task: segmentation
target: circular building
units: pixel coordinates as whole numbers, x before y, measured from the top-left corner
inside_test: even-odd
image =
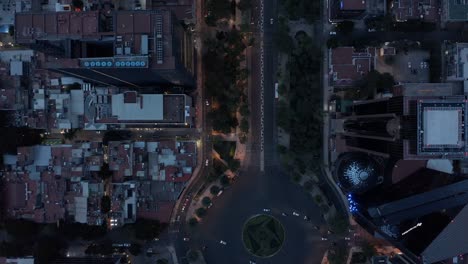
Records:
[[[383,181],[383,168],[374,158],[364,153],[348,153],[342,156],[341,156],[336,165],[335,176],[340,187],[346,192],[357,193],[361,193],[365,192],[379,184]]]

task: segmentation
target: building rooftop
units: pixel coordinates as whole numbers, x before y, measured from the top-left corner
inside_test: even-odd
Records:
[[[397,21],[404,21],[412,19],[421,19],[428,22],[437,22],[440,18],[439,10],[440,4],[435,0],[400,0],[395,3],[392,10],[395,17]]]
[[[372,68],[375,64],[376,48],[367,48],[361,51],[354,50],[354,47],[339,47],[331,50],[331,58],[330,69],[333,80],[335,86],[352,86],[354,82],[360,79],[368,73]]]
[[[468,1],[462,0],[446,0],[444,5],[446,18],[447,20],[460,21],[464,21],[468,20]]]
[[[464,144],[465,138],[465,112],[467,108],[467,104],[465,98],[461,96],[448,99],[421,99],[417,100],[418,128],[418,148],[417,152],[421,155],[450,155],[455,153],[464,154],[465,150]]]
[[[366,0],[342,0],[341,3],[341,9],[344,10],[365,10],[366,8]]]
[[[120,122],[131,121],[159,121],[163,120],[163,95],[159,94],[142,94],[137,97],[135,92],[129,92],[122,94],[116,94],[112,96],[112,116],[115,116]]]
[[[459,145],[461,138],[461,133],[460,129],[461,125],[461,110],[463,109],[458,108],[450,109],[446,109],[442,107],[434,107],[430,108],[424,108],[423,113],[424,125],[423,123],[424,138],[423,140],[425,145],[431,146],[438,145]]]
[[[468,237],[465,235],[466,231],[466,224],[468,220],[468,205],[465,205],[464,207],[457,215],[442,231],[422,253],[422,255],[428,263],[433,263],[457,256],[468,252]]]
[[[15,20],[16,42],[22,44],[31,44],[39,40],[48,40],[53,41],[69,39],[99,41],[108,45],[107,51],[113,52],[113,56],[104,56],[100,59],[97,55],[89,56],[79,56],[83,59],[61,59],[49,62],[48,67],[65,68],[69,67],[102,68],[124,67],[129,68],[136,67],[140,68],[171,69],[175,68],[175,59],[173,52],[173,34],[177,34],[173,28],[174,19],[169,10],[159,9],[157,10],[129,11],[120,11],[108,12],[104,11],[62,12],[17,13]],[[125,57],[134,57],[143,56],[139,61],[126,60]],[[92,48],[88,45],[82,52],[91,52]],[[78,51],[82,49],[81,43],[77,47]],[[152,58],[148,63],[148,54]]]

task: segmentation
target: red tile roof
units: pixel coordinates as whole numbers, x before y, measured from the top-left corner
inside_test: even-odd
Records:
[[[162,202],[158,202],[157,205],[157,210],[152,210],[148,211],[137,208],[137,217],[145,218],[150,219],[159,220],[160,222],[167,223],[169,222],[173,207],[174,207],[175,203],[174,201],[166,201]]]
[[[331,70],[330,74],[334,82],[334,86],[352,86],[354,82],[360,79],[370,71],[373,67],[376,52],[376,48],[368,48],[363,52],[356,52],[353,47],[339,47],[331,51]]]

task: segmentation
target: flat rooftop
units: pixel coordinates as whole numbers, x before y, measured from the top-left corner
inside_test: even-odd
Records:
[[[138,96],[136,92],[127,92],[125,93],[112,95],[112,116],[116,116],[119,122],[130,121],[159,121],[163,120],[163,95],[159,94],[142,94]]]
[[[418,154],[433,156],[449,156],[455,154],[462,155],[466,152],[465,139],[466,130],[465,125],[466,121],[466,117],[465,113],[468,105],[464,97],[460,96],[446,99],[417,100],[418,132],[417,138],[418,142]]]
[[[69,12],[40,12],[34,13],[30,12],[16,13],[15,18],[15,41],[20,44],[34,44],[37,40],[48,41],[76,40],[87,41],[111,41],[115,58],[111,61],[106,61],[106,65],[101,63],[101,59],[93,56],[93,60],[77,62],[81,67],[90,68],[115,67],[121,67],[127,64],[120,63],[121,57],[142,56],[150,55],[152,59],[141,66],[159,69],[174,69],[176,59],[173,53],[174,40],[179,39],[173,35],[181,35],[181,30],[177,29],[175,20],[168,9],[157,9],[155,10],[125,11],[115,11],[110,13],[97,11]],[[83,43],[77,43],[77,47],[81,47]],[[125,59],[124,62],[132,63]],[[134,65],[127,65],[129,67]]]
[[[461,134],[460,130],[461,124],[461,109],[451,108],[446,109],[442,107],[428,107],[423,110],[423,117],[424,121],[423,125],[424,131],[423,135],[425,145],[460,145]]]
[[[446,12],[447,20],[449,20],[468,21],[468,0],[445,0],[447,1],[442,1],[446,3]]]

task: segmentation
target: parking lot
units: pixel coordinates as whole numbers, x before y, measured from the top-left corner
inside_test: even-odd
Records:
[[[394,76],[395,81],[399,82],[408,83],[424,83],[430,81],[429,60],[430,56],[429,52],[421,50],[411,50],[405,53],[401,51],[394,55],[391,63],[386,62],[385,56],[378,56],[376,62],[376,70],[382,73],[387,72]]]

